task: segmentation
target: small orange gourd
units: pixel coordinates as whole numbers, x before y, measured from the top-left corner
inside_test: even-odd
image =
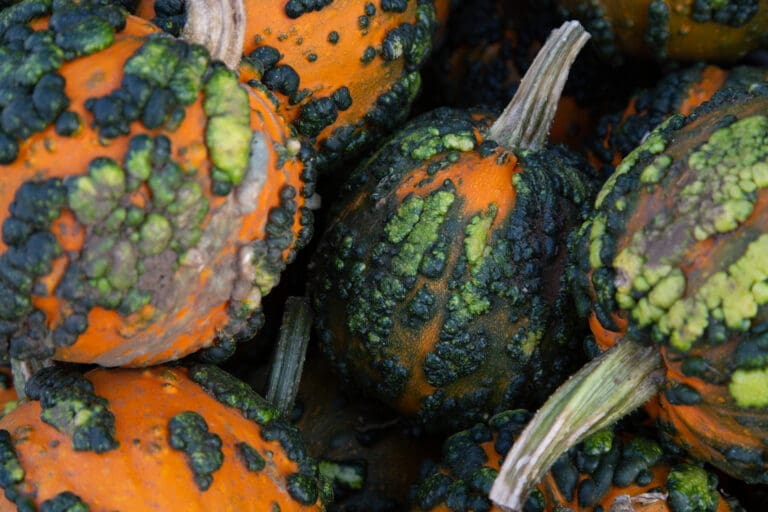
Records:
[[[23,510],[58,510],[205,511],[260,512],[265,510],[322,511],[328,496],[313,460],[306,456],[299,431],[278,416],[276,410],[242,382],[214,366],[200,365],[189,367],[156,366],[149,369],[97,369],[84,374],[50,366],[31,378],[26,389],[30,398],[0,420],[0,480],[5,493],[0,499],[0,511]]]
[[[254,85],[260,83],[270,90],[279,104],[278,111],[303,135],[313,140],[319,152],[317,165],[326,169],[358,155],[374,141],[404,121],[419,90],[421,81],[418,71],[431,50],[437,19],[433,0],[387,0],[379,2],[348,0],[305,2],[300,0],[282,1],[246,0],[242,2],[245,21],[242,52],[246,57],[240,78]],[[163,26],[176,27],[185,20],[184,3],[147,0],[139,4],[137,13]],[[440,15],[446,15],[446,6],[442,5]]]
[[[750,51],[765,46],[768,41],[768,2],[764,0],[730,0],[726,1],[688,0],[557,0],[567,15],[579,19],[593,35],[596,48],[605,57],[615,61],[623,55],[638,57],[687,61],[703,60],[734,62]]]
[[[280,271],[310,236],[312,215],[306,199],[313,194],[314,171],[307,158],[311,151],[295,138],[264,93],[241,85],[232,71],[211,60],[205,48],[169,37],[148,22],[107,3],[85,1],[77,3],[26,0],[4,10],[0,16],[0,80],[3,90],[0,136],[2,239],[0,243],[0,341],[13,358],[48,358],[105,365],[146,365],[175,359],[212,344],[249,336],[260,324],[260,299],[278,282]]]

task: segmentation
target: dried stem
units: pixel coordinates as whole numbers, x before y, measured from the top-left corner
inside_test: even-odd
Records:
[[[614,347],[586,365],[561,386],[539,410],[515,442],[507,456],[490,492],[490,499],[503,508],[514,511],[521,511],[529,492],[562,454],[595,432],[608,426],[646,402],[659,391],[664,381],[664,371],[662,359],[656,347],[641,345],[625,338]]]
[[[507,149],[515,153],[522,149],[535,150],[542,148],[546,142],[569,71],[576,57],[590,36],[577,21],[568,21],[552,32],[521,81],[519,88],[511,101],[490,129],[490,138]]]

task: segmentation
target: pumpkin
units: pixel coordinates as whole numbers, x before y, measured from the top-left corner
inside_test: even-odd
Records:
[[[0,510],[176,510],[203,511],[324,510],[328,492],[318,475],[315,462],[306,456],[299,431],[277,415],[276,410],[245,384],[213,365],[157,366],[146,369],[96,369],[84,374],[63,368],[47,367],[29,381],[26,392],[30,398],[0,420],[0,461],[4,496],[0,498]]]
[[[595,140],[590,144],[589,157],[594,167],[602,169],[601,174],[607,177],[626,155],[641,143],[644,137],[667,118],[676,113],[686,116],[690,114],[694,108],[708,100],[720,89],[730,87],[747,88],[754,84],[764,81],[768,72],[763,68],[751,66],[741,66],[729,69],[701,63],[685,69],[671,73],[663,77],[653,88],[640,90],[632,96],[623,111],[606,115],[599,122]]]
[[[569,0],[557,0],[565,15],[579,19],[592,34],[595,47],[603,57],[615,63],[625,55],[636,57],[690,61],[700,60],[721,61],[736,61],[752,50],[765,46],[768,41],[768,3],[764,0],[730,0],[724,1],[702,0]]]
[[[675,115],[658,127],[619,165],[596,198],[595,211],[578,231],[570,275],[580,311],[588,315],[599,346],[614,346],[574,376],[545,404],[523,436],[525,443],[510,453],[510,462],[494,488],[493,500],[515,509],[525,486],[549,463],[591,427],[610,422],[655,396],[659,427],[686,452],[736,478],[753,483],[768,483],[768,387],[764,335],[768,311],[768,295],[762,292],[768,282],[768,238],[765,207],[768,187],[768,96],[763,85],[750,94],[738,90],[721,91],[686,118]],[[512,470],[513,461],[526,457],[534,449],[536,462]],[[562,431],[551,430],[552,422],[560,424]],[[555,442],[541,442],[542,435]]]
[[[578,160],[562,148],[541,150],[554,107],[551,98],[559,96],[553,81],[562,85],[563,76],[583,40],[575,22],[560,31],[567,46],[542,55],[512,103],[531,124],[522,123],[485,112],[441,108],[411,121],[358,169],[344,187],[346,192],[313,258],[314,269],[310,284],[320,345],[349,386],[365,390],[408,415],[416,415],[428,429],[449,429],[474,423],[489,412],[517,403],[542,401],[577,361],[578,351],[573,350],[572,309],[562,278],[567,233],[583,219],[592,188],[580,171]],[[516,131],[539,125],[541,131],[522,136]],[[547,55],[557,55],[556,62],[544,63]]]
[[[243,2],[246,24],[242,52],[247,58],[240,77],[253,85],[264,84],[279,103],[279,113],[296,126],[298,132],[313,140],[318,151],[318,166],[326,169],[358,156],[376,139],[387,133],[404,120],[420,88],[419,68],[430,52],[437,23],[433,0],[389,0],[376,3],[351,0],[324,1],[320,2],[247,0]],[[145,1],[140,3],[138,12],[164,26],[177,27],[183,16],[184,2]],[[446,13],[442,5],[441,16]]]
[[[106,365],[147,365],[178,358],[201,348],[250,336],[260,325],[260,299],[277,283],[281,271],[311,235],[312,214],[307,200],[314,192],[311,149],[293,136],[264,93],[241,85],[232,71],[211,60],[203,47],[171,38],[147,22],[99,0],[74,3],[25,0],[0,13],[0,88],[3,92],[0,137],[3,186],[0,195],[1,240],[0,245],[0,338],[5,352],[18,359],[46,358]]]
[[[716,476],[702,468],[683,461],[670,460],[658,443],[646,437],[606,428],[594,434],[563,456],[538,484],[525,505],[525,512],[539,512],[565,510],[576,512],[586,511],[681,512],[720,512],[743,510],[734,500],[728,500],[718,492]],[[489,511],[501,512],[501,508],[491,503],[487,497],[488,489],[499,469],[499,461],[503,459],[529,417],[525,410],[502,412],[490,419],[487,424],[480,423],[469,429],[453,435],[444,442],[441,465],[425,464],[425,474],[414,489],[414,511],[437,512]]]

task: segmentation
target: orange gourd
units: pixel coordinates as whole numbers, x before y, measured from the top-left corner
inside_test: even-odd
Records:
[[[299,133],[312,139],[319,152],[318,165],[325,169],[360,155],[376,139],[387,133],[404,120],[419,90],[421,81],[418,70],[430,52],[437,21],[433,0],[389,0],[375,3],[356,0],[341,0],[316,2],[244,0],[243,5],[246,24],[242,52],[246,58],[240,77],[253,85],[262,84],[270,90],[279,104],[278,112],[296,126]],[[173,11],[162,2],[149,0],[140,3],[137,12],[161,25],[177,27],[184,14]],[[441,6],[441,15],[445,15],[445,6]]]
[[[600,121],[597,130],[597,140],[590,143],[588,155],[594,167],[602,170],[601,174],[607,177],[626,155],[639,145],[647,134],[673,114],[689,115],[696,107],[709,100],[720,88],[737,87],[745,90],[765,79],[768,73],[766,69],[755,66],[741,66],[730,69],[701,63],[689,68],[671,73],[662,78],[653,88],[639,91],[631,97],[625,109],[621,112],[606,115]]]
[[[2,163],[0,272],[3,288],[0,300],[0,337],[14,359],[52,357],[60,360],[114,365],[147,365],[178,358],[204,347],[246,337],[260,326],[260,299],[277,283],[281,271],[310,236],[312,215],[306,199],[313,194],[314,171],[307,158],[310,154],[276,112],[267,95],[240,84],[233,72],[210,60],[205,48],[169,37],[149,23],[114,6],[97,2],[61,3],[27,0],[4,10],[0,26],[2,85],[13,94],[4,98],[0,136],[0,159]]]
[[[768,43],[768,3],[764,0],[731,0],[727,1],[687,0],[557,0],[567,15],[581,20],[594,36],[595,46],[603,56],[614,61],[621,58],[622,54],[638,57],[687,61],[703,60],[716,61],[736,61],[752,50],[763,47]]]
[[[0,472],[4,496],[0,498],[0,511],[29,510],[234,511],[322,511],[328,496],[314,462],[306,456],[298,430],[279,417],[273,408],[244,383],[214,366],[200,365],[189,367],[158,366],[147,369],[97,369],[84,374],[58,368],[47,368],[30,380],[26,390],[31,398],[0,420]]]

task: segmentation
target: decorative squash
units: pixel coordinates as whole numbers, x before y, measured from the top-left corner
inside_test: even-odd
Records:
[[[671,462],[657,443],[647,438],[606,429],[595,433],[560,459],[538,484],[525,505],[525,512],[539,512],[565,510],[576,512],[610,511],[655,512],[722,512],[744,510],[733,500],[728,500],[718,493],[716,476],[700,467],[679,461]],[[452,435],[444,444],[441,466],[426,465],[426,474],[414,489],[415,511],[434,512],[449,512],[480,511],[501,512],[501,508],[491,503],[487,496],[489,488],[499,469],[499,465],[529,417],[526,411],[516,410],[502,413],[490,419],[488,425],[478,424],[468,430]]]
[[[205,511],[324,510],[328,492],[319,478],[315,462],[306,456],[299,431],[277,416],[276,411],[247,385],[214,366],[198,365],[189,368],[156,366],[148,369],[96,369],[84,374],[57,368],[46,368],[29,380],[27,391],[32,400],[23,403],[0,421],[0,481],[5,493],[0,499],[0,510],[58,510]]]
[[[171,38],[147,22],[108,3],[85,0],[75,3],[26,0],[0,12],[0,87],[1,91],[0,156],[2,171],[0,265],[0,340],[13,358],[45,358],[113,365],[147,365],[178,358],[213,343],[247,336],[260,326],[260,299],[277,283],[281,271],[311,235],[312,214],[306,201],[314,192],[314,171],[307,159],[312,152],[293,136],[264,93],[240,85],[234,73],[210,60],[204,48]]]
[[[555,106],[551,98],[557,98],[569,65],[586,37],[577,34],[581,27],[574,21],[553,35],[547,53],[543,50],[507,111],[494,123],[489,113],[439,109],[413,120],[358,169],[346,185],[347,196],[319,244],[311,286],[320,345],[344,379],[409,415],[416,414],[427,429],[447,429],[469,425],[489,413],[519,403],[535,403],[544,399],[578,360],[571,314],[573,308],[564,285],[565,241],[570,229],[582,220],[592,187],[579,171],[579,161],[563,149],[541,150]]]
[[[670,116],[674,114],[689,115],[693,109],[711,98],[718,90],[729,87],[738,87],[745,90],[754,84],[764,81],[768,76],[768,70],[759,67],[743,66],[727,69],[702,63],[667,75],[653,88],[639,91],[631,97],[627,106],[622,112],[614,113],[605,116],[600,120],[597,130],[597,140],[590,145],[589,158],[594,167],[602,170],[601,174],[607,177],[625,156],[640,144],[646,135]]]
[[[284,1],[244,0],[246,22],[243,51],[250,66],[241,70],[241,77],[252,85],[264,84],[279,103],[279,113],[296,126],[299,133],[312,139],[319,152],[318,165],[324,169],[360,155],[376,139],[387,133],[404,121],[420,86],[419,68],[430,52],[437,23],[433,0],[384,0],[377,3],[358,0],[344,0],[309,2],[300,0]],[[184,3],[146,0],[139,5],[139,13],[163,26],[177,27],[184,18]]]
[[[768,93],[765,86],[756,88],[754,96],[733,90],[720,92],[686,118],[675,115],[652,132],[618,167],[596,198],[595,211],[579,231],[573,253],[576,263],[570,273],[580,311],[592,312],[591,325],[600,346],[616,345],[570,379],[542,408],[510,456],[509,468],[536,449],[537,456],[514,471],[506,468],[494,488],[493,500],[515,509],[524,489],[539,473],[582,434],[610,422],[656,395],[660,429],[693,457],[710,463],[728,474],[751,483],[768,483],[768,370],[766,366],[765,327],[768,316],[768,242],[766,201],[768,197]]]
[[[624,54],[639,57],[688,61],[702,60],[717,61],[735,61],[752,50],[765,46],[768,42],[768,0],[649,0],[557,0],[565,14],[579,19],[592,34],[595,46],[604,57],[615,62]]]

